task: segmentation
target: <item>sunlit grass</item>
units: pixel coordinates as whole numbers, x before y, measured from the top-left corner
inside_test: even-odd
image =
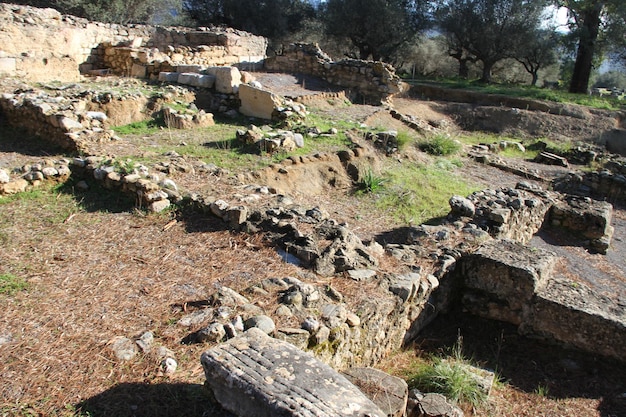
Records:
[[[408,162],[388,168],[383,176],[384,184],[377,192],[369,194],[375,199],[375,206],[390,215],[398,221],[407,224],[420,224],[428,220],[446,215],[449,211],[449,198],[453,195],[467,195],[481,187],[477,184],[473,184],[453,172],[458,166],[458,161],[442,158],[429,165],[417,164]]]

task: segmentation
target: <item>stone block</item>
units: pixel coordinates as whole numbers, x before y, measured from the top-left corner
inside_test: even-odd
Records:
[[[14,73],[16,70],[16,58],[4,57],[0,59],[0,73]]]
[[[538,293],[534,301],[531,313],[525,322],[519,327],[520,333],[535,336],[546,337],[576,348],[621,360],[626,359],[626,310],[622,301],[613,299],[600,294],[584,284],[568,280],[564,278],[550,280],[547,286]]]
[[[317,359],[312,354],[305,352],[286,342],[271,338],[259,329],[253,328],[239,336],[202,353],[201,362],[205,372],[207,388],[211,390],[216,401],[225,409],[239,416],[271,417],[290,416],[343,416],[382,417],[386,414],[342,375]]]
[[[389,417],[401,417],[405,415],[408,397],[408,387],[406,382],[402,379],[373,368],[362,368],[357,367],[348,369],[342,373],[378,406]]]
[[[268,91],[245,84],[241,84],[239,87],[239,96],[241,103],[240,112],[245,115],[262,119],[271,120],[274,109],[280,105],[280,100],[278,96]]]
[[[200,65],[192,65],[180,64],[182,65],[177,65],[176,70],[180,73],[200,73],[200,72],[202,68]]]
[[[528,311],[530,302],[538,290],[544,287],[553,270],[556,263],[557,257],[554,253],[541,249],[533,248],[516,242],[505,240],[495,240],[484,244],[475,252],[460,259],[459,263],[460,273],[466,289],[463,299],[464,306],[474,314],[488,318],[510,322],[514,324],[520,324]]]
[[[138,64],[133,64],[131,68],[130,75],[131,77],[140,78],[146,78],[146,66]]]
[[[207,73],[216,77],[215,88],[218,93],[229,94],[233,94],[237,92],[241,82],[241,72],[235,67],[225,66],[223,67],[210,67],[206,69]]]
[[[215,85],[216,77],[212,75],[200,75],[196,78],[196,82],[195,86],[203,88],[211,88]]]
[[[180,73],[176,72],[160,72],[158,78],[159,82],[169,82],[173,83],[174,82],[178,82],[178,80]]]
[[[177,81],[179,84],[188,85],[194,85],[199,74],[193,73],[179,73]]]
[[[559,201],[554,204],[550,211],[550,219],[552,224],[556,224],[586,238],[593,239],[599,239],[612,233],[612,228],[610,224],[612,219],[613,207],[610,203],[602,201],[597,201],[586,197],[570,196],[563,201]]]

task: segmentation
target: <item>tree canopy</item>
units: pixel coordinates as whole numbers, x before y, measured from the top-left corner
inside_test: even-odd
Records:
[[[389,60],[393,53],[404,44],[415,39],[419,32],[427,27],[429,22],[427,15],[429,2],[420,0],[327,0],[322,14],[327,34],[339,38],[348,39],[358,50],[360,59]]]
[[[315,14],[315,10],[312,4],[303,0],[267,0],[263,1],[251,0],[186,0],[184,4],[184,10],[193,21],[200,25],[205,24],[224,25],[253,33],[273,39],[283,37],[288,34],[296,32],[305,19],[312,18]]]
[[[472,59],[482,62],[482,74],[481,81],[490,83],[492,70],[496,63],[506,58],[515,58],[516,54],[520,49],[519,45],[523,44],[534,35],[540,23],[542,13],[546,3],[542,1],[530,0],[445,0],[440,3],[437,13],[440,29],[446,34],[450,51],[450,55],[458,59],[461,65],[460,73],[463,73],[463,62]]]

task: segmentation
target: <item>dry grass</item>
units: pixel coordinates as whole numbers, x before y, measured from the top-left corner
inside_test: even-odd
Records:
[[[211,405],[201,386],[205,378],[198,358],[207,345],[180,343],[194,330],[176,325],[177,320],[207,298],[222,284],[239,291],[266,278],[305,275],[298,267],[286,263],[260,236],[232,233],[217,219],[186,213],[183,217],[173,212],[151,215],[135,211],[129,202],[96,188],[84,195],[47,191],[10,200],[0,206],[0,274],[10,274],[27,282],[27,289],[0,297],[0,416],[11,416],[222,416],[224,412]],[[625,389],[623,366],[614,366],[518,338],[514,332],[506,333],[503,344],[498,342],[499,332],[485,332],[474,339],[464,332],[465,346],[476,351],[469,354],[497,368],[508,382],[494,390],[489,408],[467,412],[479,416],[625,416],[614,396]],[[334,219],[347,225],[364,240],[402,232],[387,216],[373,215],[373,205],[342,192],[296,198],[297,202],[325,208]],[[162,375],[156,355],[148,352],[127,363],[114,359],[108,342],[119,336],[135,338],[148,329],[155,334],[155,344],[172,349],[180,367],[173,376]],[[20,134],[11,133],[0,140],[0,167],[14,167],[59,151],[29,142]],[[436,322],[424,336],[417,353],[435,351],[455,341],[446,340],[460,325],[471,327],[466,318],[458,317],[450,322]],[[379,290],[375,284],[359,284],[340,276],[328,280],[308,275],[308,280],[330,285],[355,303],[369,298]],[[219,178],[188,175],[176,179],[183,185],[194,184],[217,196],[234,188]],[[382,366],[399,375],[411,366],[416,351],[396,355]],[[580,371],[563,373],[553,365],[563,358],[572,358],[583,365]],[[138,150],[122,140],[118,148],[103,150],[104,154],[139,155]],[[270,312],[276,305],[276,298],[258,296],[252,300]],[[382,257],[382,269],[396,271],[405,267],[392,258]],[[537,386],[547,386],[549,395],[538,395]],[[475,325],[489,328],[482,321]]]
[[[223,224],[210,218],[187,218],[166,229],[172,214],[156,215],[124,212],[120,213],[92,212],[81,210],[71,196],[46,192],[41,201],[34,200],[26,207],[15,202],[3,205],[2,223],[7,242],[0,256],[1,268],[23,278],[28,282],[29,290],[1,298],[0,332],[12,339],[0,348],[2,384],[0,409],[7,415],[37,415],[72,414],[76,405],[93,396],[106,394],[107,401],[116,399],[114,393],[133,396],[133,390],[152,392],[144,384],[179,384],[183,391],[204,381],[198,358],[207,345],[182,345],[181,341],[191,330],[174,324],[182,314],[174,306],[206,299],[221,284],[240,290],[261,279],[291,275],[297,272],[295,267],[284,263],[272,248],[266,246],[260,237],[235,234],[223,229]],[[158,362],[148,354],[127,363],[115,361],[107,345],[115,336],[136,337],[146,330],[154,332],[157,343],[174,351],[180,369],[171,379],[160,375]],[[171,408],[181,390],[173,389],[171,395],[146,397],[146,406],[157,415],[187,415],[187,405],[181,403],[167,414],[157,410]],[[112,415],[132,415],[132,404],[121,403]],[[119,384],[137,384],[128,393],[121,392]],[[83,411],[98,412],[100,404],[92,404]],[[63,220],[54,217],[57,211],[69,213]],[[197,405],[206,406],[206,398],[200,398]]]

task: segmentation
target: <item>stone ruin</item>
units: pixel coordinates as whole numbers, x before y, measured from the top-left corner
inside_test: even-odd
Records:
[[[94,22],[68,15],[63,15],[52,9],[41,9],[2,3],[0,7],[0,46],[0,73],[21,77],[28,80],[43,82],[56,80],[63,81],[78,81],[81,74],[105,74],[110,73],[127,76],[156,79],[160,71],[167,71],[179,65],[223,66],[238,65],[246,67],[260,66],[266,54],[267,39],[244,32],[228,29],[201,28],[196,30],[185,28],[170,28],[140,25],[126,26]]]
[[[626,356],[626,320],[624,300],[609,299],[584,283],[568,281],[557,273],[558,256],[526,245],[542,228],[559,228],[593,250],[604,253],[610,248],[612,205],[585,196],[624,201],[624,165],[616,161],[612,171],[570,175],[555,182],[553,192],[522,182],[515,188],[488,190],[450,198],[450,215],[439,226],[411,226],[404,242],[364,242],[346,225],[337,223],[318,207],[298,207],[271,184],[314,166],[323,166],[326,172],[346,171],[355,180],[360,162],[368,159],[367,149],[355,143],[354,150],[292,158],[241,179],[251,184],[263,179],[266,184],[246,186],[246,196],[208,196],[180,190],[166,174],[172,170],[207,170],[220,176],[218,167],[204,166],[191,167],[175,156],[156,173],[143,166],[125,167],[124,162],[94,155],[53,161],[21,167],[11,174],[0,169],[0,194],[18,193],[47,181],[94,179],[104,187],[133,195],[140,206],[158,212],[175,203],[223,220],[233,230],[265,234],[288,256],[320,276],[342,276],[354,285],[365,286],[374,296],[353,301],[336,289],[292,277],[273,278],[253,284],[241,294],[222,286],[204,307],[188,312],[178,322],[189,329],[188,343],[217,343],[201,359],[212,393],[224,408],[238,415],[249,415],[252,409],[259,415],[401,415],[409,409],[422,410],[438,400],[414,394],[410,402],[401,382],[396,395],[400,404],[392,413],[371,401],[352,384],[358,369],[376,364],[392,351],[410,343],[429,322],[458,303],[475,315],[513,323],[522,334],[546,339],[621,360]],[[131,100],[140,111],[129,118],[136,121],[162,111],[175,129],[213,121],[210,113],[174,109],[166,104],[178,101],[191,103],[208,90],[213,109],[226,113],[233,110],[264,119],[307,115],[304,106],[279,98],[247,78],[247,73],[229,64],[249,63],[264,55],[265,41],[237,31],[216,32],[97,24],[43,10],[0,4],[1,19],[26,38],[36,33],[50,50],[69,47],[67,56],[58,56],[39,47],[24,55],[7,42],[0,60],[0,71],[19,76],[32,67],[29,77],[38,77],[47,65],[69,66],[83,71],[110,72],[167,82],[166,93],[153,97],[123,93],[102,96],[94,92],[51,95],[36,90],[0,96],[0,110],[10,123],[23,126],[70,151],[89,152],[90,144],[116,139],[109,104]],[[351,60],[333,62],[315,46],[295,44],[265,63],[270,70],[302,72],[318,76],[355,92],[365,101],[380,102],[403,88],[386,64]],[[240,140],[262,147],[298,145],[300,139],[283,131],[267,132],[252,127],[236,134]],[[378,270],[378,257],[386,252],[405,265],[415,265],[410,273],[383,273]],[[367,137],[387,154],[394,153],[398,143],[392,131]],[[268,312],[250,302],[252,296],[278,301],[278,307]],[[392,110],[392,116],[419,130],[430,128]],[[164,369],[176,369],[174,357],[164,355]],[[277,327],[271,316],[284,318],[293,327]],[[66,34],[58,39],[61,45],[51,43],[54,30]],[[134,355],[122,352],[117,357],[130,360]],[[77,181],[77,189],[88,187],[86,182]],[[449,407],[448,416],[461,412]]]
[[[351,98],[353,102],[379,104],[393,95],[406,91],[408,87],[395,74],[395,70],[391,65],[380,62],[346,59],[334,61],[316,45],[297,43],[286,46],[278,55],[268,58],[265,63],[265,68],[269,71],[310,74],[325,80],[332,84],[351,90],[353,93]]]

